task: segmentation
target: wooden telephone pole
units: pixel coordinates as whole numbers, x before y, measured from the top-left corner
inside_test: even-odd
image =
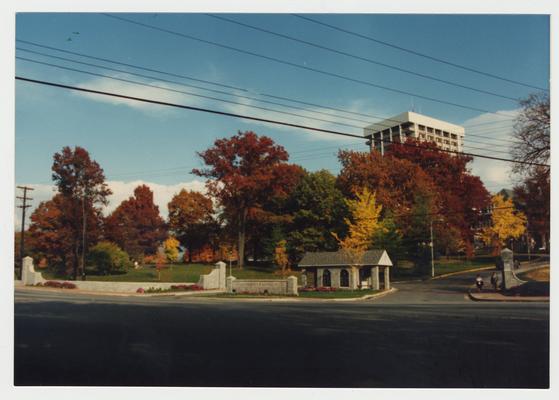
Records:
[[[23,260],[24,254],[24,242],[25,226],[25,222],[26,208],[31,207],[27,202],[34,199],[27,197],[27,192],[35,189],[25,186],[17,186],[17,188],[23,190],[23,196],[16,196],[17,198],[22,200],[22,204],[16,207],[22,209],[21,236],[20,237],[20,264],[18,278],[22,279]]]

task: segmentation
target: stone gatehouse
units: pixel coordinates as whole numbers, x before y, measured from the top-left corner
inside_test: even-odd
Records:
[[[368,289],[381,290],[379,275],[382,270],[384,283],[383,287],[386,290],[390,288],[390,269],[392,262],[385,250],[369,250],[364,253],[359,262],[352,261],[348,255],[341,250],[336,252],[306,252],[298,266],[302,270],[303,276],[304,286],[311,287],[333,287],[343,289]]]

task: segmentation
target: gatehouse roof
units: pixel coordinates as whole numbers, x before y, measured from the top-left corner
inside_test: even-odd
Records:
[[[341,250],[334,252],[306,252],[302,259],[297,266],[301,267],[331,267],[338,266],[342,267],[346,266],[392,266],[392,263],[386,251],[382,249],[365,251],[359,262],[356,262],[348,253]]]

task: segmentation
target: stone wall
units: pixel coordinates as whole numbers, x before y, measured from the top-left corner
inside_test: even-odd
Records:
[[[213,289],[225,289],[226,285],[226,265],[223,261],[219,261],[214,265],[214,269],[208,274],[205,275],[201,275],[198,284],[204,288],[204,290]]]
[[[285,279],[237,279],[234,277],[227,277],[227,293],[237,293],[239,294],[244,292],[254,294],[265,294],[288,295],[298,295],[297,284],[297,279],[295,276],[291,276]]]

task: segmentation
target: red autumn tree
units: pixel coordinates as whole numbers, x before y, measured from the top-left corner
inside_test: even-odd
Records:
[[[213,216],[214,212],[213,204],[211,198],[199,192],[182,190],[179,193],[174,195],[172,199],[168,204],[169,218],[169,228],[180,242],[182,246],[188,250],[188,262],[192,263],[192,254],[210,242],[210,237],[216,230],[216,223]]]
[[[64,199],[64,229],[71,229],[72,235],[71,240],[73,248],[73,271],[74,279],[77,278],[79,260],[80,254],[84,260],[87,252],[89,234],[87,224],[88,209],[92,208],[98,210],[93,213],[98,213],[99,206],[108,204],[107,197],[112,193],[105,182],[104,172],[97,162],[91,159],[89,153],[84,148],[76,146],[73,150],[69,147],[64,147],[60,153],[54,153],[52,169],[52,178],[57,187],[60,194]],[[82,265],[82,276],[85,277],[85,265]]]
[[[403,215],[410,212],[414,205],[416,196],[424,193],[426,197],[436,196],[435,185],[431,177],[418,166],[409,161],[387,156],[383,156],[376,152],[340,151],[338,156],[342,167],[337,179],[337,185],[347,197],[352,197],[356,189],[366,187],[375,192],[377,202],[382,205],[384,210],[389,211],[395,215]],[[438,204],[438,198],[437,200],[430,203]]]
[[[440,226],[440,234],[451,234],[452,230],[458,230],[466,250],[472,249],[472,245],[475,227],[479,224],[480,210],[490,205],[490,195],[479,178],[470,174],[467,165],[472,161],[472,157],[460,155],[453,155],[437,150],[436,144],[429,142],[421,142],[409,138],[406,143],[413,146],[393,144],[387,156],[409,161],[418,166],[433,179],[440,202],[440,214],[436,217],[444,223]],[[448,230],[445,226],[453,228]]]
[[[202,159],[208,168],[202,169],[195,169],[191,172],[197,175],[208,178],[207,186],[209,193],[219,201],[230,222],[236,226],[238,239],[239,267],[243,266],[244,262],[247,225],[247,219],[251,210],[260,209],[262,204],[265,200],[275,196],[286,196],[291,189],[300,171],[299,167],[287,164],[288,158],[288,153],[283,147],[275,144],[273,140],[265,136],[260,136],[250,132],[241,132],[230,138],[219,139],[214,142],[214,146],[198,154]]]
[[[80,219],[81,209],[73,207],[73,202],[60,194],[56,194],[50,201],[41,202],[31,215],[31,223],[28,231],[29,235],[29,248],[33,248],[34,256],[47,259],[49,265],[55,265],[65,272],[68,266],[73,270],[75,251],[75,230],[73,226],[75,219]],[[86,218],[88,222],[88,228],[86,232],[86,243],[95,243],[101,235],[102,216],[100,210],[88,204],[86,211]]]
[[[527,217],[528,223],[527,238],[529,243],[534,238],[539,248],[549,250],[550,218],[550,180],[549,169],[545,167],[533,168],[531,174],[525,178],[523,182],[514,188],[514,199],[517,204],[519,209],[523,211]]]
[[[147,185],[140,185],[134,189],[134,195],[128,199],[123,201],[106,219],[106,235],[108,239],[116,243],[128,253],[133,258],[137,260],[142,260],[145,255],[155,255],[159,245],[167,236],[167,230],[164,221],[160,215],[158,206],[153,202],[153,193]]]

